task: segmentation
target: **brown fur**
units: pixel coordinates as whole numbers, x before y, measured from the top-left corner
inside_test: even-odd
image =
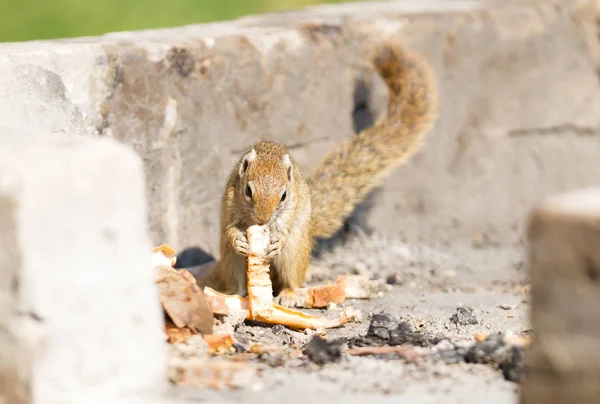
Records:
[[[268,223],[272,234],[280,240],[280,251],[271,259],[271,275],[275,295],[284,289],[302,287],[316,237],[329,237],[337,231],[354,208],[381,180],[389,171],[411,157],[421,145],[422,139],[432,126],[437,114],[437,93],[433,74],[428,64],[418,56],[386,44],[377,53],[373,63],[391,90],[387,117],[339,146],[327,156],[307,183],[297,165],[282,145],[266,140],[248,149],[231,173],[222,202],[220,259],[214,275],[208,284],[225,293],[246,294],[246,258],[236,248],[236,240],[250,225]],[[244,193],[249,182],[253,191],[251,200]],[[283,188],[287,193],[285,204],[280,202]],[[289,172],[286,160],[291,167]]]
[[[221,215],[221,225],[222,233],[220,249],[220,258],[214,280],[208,284],[225,293],[235,293],[243,295],[246,293],[246,258],[235,251],[234,242],[238,231],[244,232],[250,225],[264,223],[272,219],[270,226],[271,233],[279,236],[283,242],[280,254],[273,258],[271,264],[271,275],[274,291],[278,291],[286,287],[300,287],[303,281],[311,257],[303,252],[312,250],[312,241],[310,237],[310,216],[311,208],[308,186],[295,162],[290,155],[293,177],[290,183],[283,159],[288,152],[284,147],[274,142],[264,141],[248,149],[244,155],[248,155],[252,150],[256,150],[256,158],[249,163],[245,177],[240,178],[239,169],[243,163],[244,156],[238,163],[230,176],[222,202]],[[252,203],[248,203],[243,194],[246,184],[252,180],[255,189]],[[282,187],[286,187],[287,197],[284,205],[279,207]]]
[[[433,72],[426,61],[414,53],[385,45],[377,54],[374,63],[378,71],[386,82],[390,90],[390,97],[387,117],[337,147],[329,153],[309,180],[312,204],[312,237],[330,237],[341,228],[344,220],[350,215],[354,208],[392,169],[408,160],[421,146],[423,138],[428,132],[437,116],[437,92]]]

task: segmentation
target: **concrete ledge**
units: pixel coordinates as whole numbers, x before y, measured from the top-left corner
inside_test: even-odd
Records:
[[[353,3],[243,18],[235,21],[151,31],[115,33],[96,38],[0,45],[0,122],[41,129],[113,137],[133,146],[145,162],[150,210],[150,233],[153,244],[167,241],[179,250],[193,244],[217,253],[219,204],[228,172],[242,149],[264,137],[285,143],[305,170],[312,170],[333,144],[384,114],[387,91],[365,60],[370,45],[394,37],[430,57],[441,84],[441,118],[423,150],[405,167],[397,170],[357,216],[357,221],[379,229],[404,233],[408,240],[423,238],[452,240],[483,232],[494,242],[516,241],[527,211],[541,196],[598,182],[600,95],[595,63],[600,60],[596,35],[596,0],[510,1],[401,1]],[[577,155],[577,165],[564,163]]]
[[[151,246],[147,232],[146,190],[141,159],[129,148],[110,140],[0,127],[0,142],[5,145],[0,152],[0,301],[0,368],[1,392],[7,403],[81,403],[90,401],[118,403],[149,402],[160,395],[166,382],[166,357],[164,343],[162,312],[150,267]]]
[[[600,189],[587,189],[548,198],[532,212],[528,235],[532,289],[532,303],[531,322],[536,334],[535,341],[527,357],[528,374],[522,392],[521,404],[548,403],[596,403],[600,394],[598,380],[600,373]]]

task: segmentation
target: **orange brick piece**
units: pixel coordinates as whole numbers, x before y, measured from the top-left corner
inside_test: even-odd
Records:
[[[327,307],[331,303],[339,304],[344,302],[345,298],[345,292],[343,284],[339,283],[334,284],[313,286],[308,288],[307,308],[322,308]]]

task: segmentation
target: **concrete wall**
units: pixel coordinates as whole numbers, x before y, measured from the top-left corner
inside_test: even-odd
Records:
[[[394,172],[361,215],[363,222],[383,231],[402,231],[409,239],[470,237],[479,230],[500,241],[515,240],[525,214],[535,201],[548,193],[600,182],[600,88],[597,75],[596,2],[592,0],[532,1],[406,1],[349,4],[243,18],[235,21],[151,31],[116,33],[94,38],[9,44],[0,44],[0,124],[41,130],[118,138],[134,147],[146,164],[152,243],[169,242],[178,249],[196,244],[216,254],[218,209],[225,178],[242,149],[263,138],[286,143],[304,168],[311,170],[334,143],[353,134],[368,116],[381,117],[386,103],[386,89],[368,68],[365,49],[371,44],[392,36],[429,56],[441,83],[441,117],[425,148],[405,167]]]
[[[167,386],[167,353],[165,349],[164,322],[150,260],[151,245],[147,232],[147,205],[143,163],[130,148],[113,140],[85,137],[79,135],[16,129],[0,125],[0,141],[4,146],[0,151],[0,403],[21,404],[76,404],[94,402],[122,404],[155,403]]]

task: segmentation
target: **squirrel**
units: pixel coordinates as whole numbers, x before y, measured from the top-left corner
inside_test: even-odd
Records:
[[[329,238],[339,230],[356,205],[394,168],[407,160],[420,148],[423,139],[433,126],[437,116],[438,101],[437,86],[432,69],[422,56],[402,48],[386,43],[375,51],[373,65],[389,87],[389,97],[387,116],[347,141],[338,145],[327,155],[313,174],[306,178],[284,145],[269,141],[262,141],[248,148],[230,174],[221,203],[220,222],[221,232],[219,261],[207,284],[223,293],[247,296],[246,261],[249,246],[244,232],[251,225],[268,225],[271,237],[267,253],[274,296],[278,296],[282,291],[301,287],[305,280],[316,238]]]

